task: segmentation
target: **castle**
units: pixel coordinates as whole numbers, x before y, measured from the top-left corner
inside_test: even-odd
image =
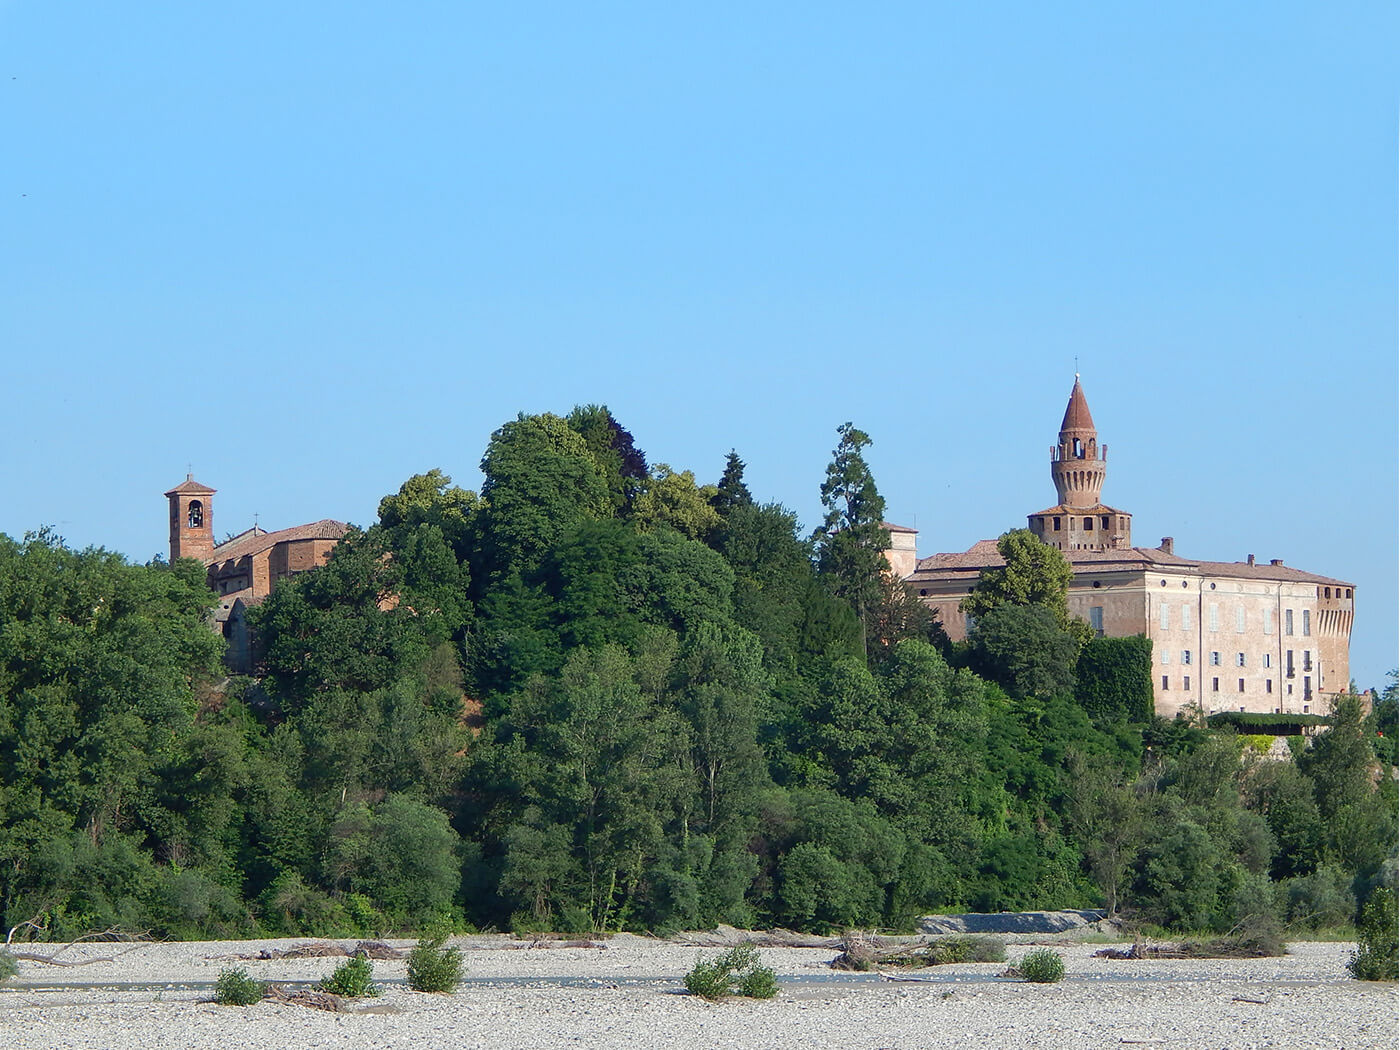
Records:
[[[1056,443],[1051,450],[1051,474],[1059,502],[1027,516],[1028,527],[1037,537],[1061,550],[1074,571],[1068,594],[1069,612],[1086,620],[1101,637],[1145,635],[1152,641],[1155,712],[1169,718],[1188,707],[1208,714],[1226,711],[1301,714],[1326,713],[1325,698],[1349,689],[1349,644],[1354,608],[1354,584],[1284,566],[1280,559],[1259,565],[1252,554],[1243,562],[1204,561],[1179,557],[1169,536],[1156,548],[1132,547],[1131,514],[1101,503],[1109,447],[1101,444],[1077,374]],[[970,627],[960,605],[983,569],[1003,565],[994,540],[981,540],[965,552],[936,554],[913,562],[914,530],[891,531],[891,566],[938,615],[950,639],[964,640]]]
[[[195,481],[190,473],[184,482],[165,493],[169,506],[170,561],[189,556],[205,564],[209,585],[220,597],[214,620],[228,642],[226,661],[233,671],[251,672],[252,656],[245,614],[246,608],[264,599],[281,579],[324,563],[349,526],[342,522],[327,519],[273,532],[255,526],[216,544],[213,531],[212,496],[218,491]]]

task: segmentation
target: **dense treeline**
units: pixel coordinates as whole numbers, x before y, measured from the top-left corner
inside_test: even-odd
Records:
[[[883,503],[861,453],[869,438],[846,424],[821,490],[828,516],[809,538],[789,510],[754,500],[734,453],[715,485],[647,458],[605,409],[589,405],[566,416],[519,416],[490,437],[480,495],[433,469],[381,501],[378,523],[348,535],[325,566],[285,582],[252,613],[261,666],[257,679],[226,679],[199,564],[132,566],[104,550],[71,551],[49,533],[0,540],[0,903],[5,927],[39,916],[55,938],[115,924],[179,937],[277,933],[363,934],[418,926],[436,917],[518,930],[659,930],[714,925],[901,926],[928,910],[1107,906],[1162,925],[1224,929],[1259,918],[1306,926],[1345,924],[1375,886],[1395,884],[1395,685],[1370,715],[1344,696],[1325,731],[1292,762],[1263,758],[1259,739],[1151,718],[1151,648],[1145,639],[1098,639],[1065,612],[1069,570],[1060,554],[1019,531],[1002,538],[1006,569],[986,574],[966,606],[978,619],[970,642],[953,647],[925,607],[881,571]]]

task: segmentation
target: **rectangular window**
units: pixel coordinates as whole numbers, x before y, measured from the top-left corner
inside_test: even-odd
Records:
[[[1169,603],[1163,602],[1160,607],[1161,630],[1169,630],[1171,626],[1170,607]]]
[[[1104,620],[1104,607],[1100,606],[1092,606],[1089,611],[1090,613],[1089,619],[1090,625],[1098,637],[1104,637],[1104,632],[1103,622]]]
[[[1274,609],[1266,609],[1264,615],[1264,635],[1272,635],[1274,632]]]
[[[1294,632],[1294,625],[1293,610],[1289,609],[1285,610],[1284,629],[1285,636],[1293,636]]]
[[[1294,676],[1294,650],[1286,650],[1286,662],[1285,664],[1286,676],[1290,678]]]
[[[1183,681],[1183,688],[1188,691],[1190,690],[1191,686],[1191,680],[1190,676],[1184,676]]]
[[[1266,679],[1266,693],[1271,694],[1273,691],[1272,684],[1273,686],[1272,679]]]
[[[1305,676],[1303,680],[1304,690],[1304,700],[1310,700],[1312,696],[1311,676]]]
[[[1209,630],[1213,632],[1219,630],[1219,608],[1218,604],[1213,603],[1208,606],[1209,626]]]
[[[1164,691],[1168,691],[1169,687],[1169,679],[1167,675],[1163,675],[1161,680],[1162,684],[1161,688]]]
[[[1236,607],[1236,629],[1237,633],[1244,633],[1246,629],[1246,614],[1243,606]]]
[[[1182,630],[1190,630],[1192,621],[1191,612],[1191,607],[1189,604],[1182,607]]]
[[[1163,649],[1161,652],[1161,663],[1164,665],[1170,665],[1170,655],[1169,650]]]
[[[1221,654],[1217,651],[1212,651],[1210,654],[1210,664],[1213,666],[1220,666],[1221,662]]]
[[[1191,650],[1183,650],[1182,655],[1182,661],[1183,665],[1191,665],[1192,654]]]
[[[1311,650],[1303,650],[1303,657],[1302,668],[1304,672],[1311,671],[1312,667]]]
[[[1262,664],[1265,669],[1271,668],[1272,664],[1271,658],[1272,654],[1270,653],[1264,653]]]
[[[1238,692],[1242,693],[1245,692],[1245,679],[1241,678],[1242,679],[1238,679]]]
[[[1061,531],[1061,518],[1057,516],[1053,518],[1053,531]]]
[[[1238,667],[1243,667],[1247,666],[1246,654],[1240,651],[1237,655],[1236,663]]]
[[[1212,692],[1219,692],[1219,677],[1212,677]]]
[[[1311,632],[1310,614],[1310,610],[1304,609],[1302,612],[1302,632],[1303,636],[1310,636]]]

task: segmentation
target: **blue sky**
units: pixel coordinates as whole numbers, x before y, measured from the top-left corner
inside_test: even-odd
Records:
[[[654,4],[288,3],[102,5],[0,1],[0,347],[3,351],[0,530],[14,535],[50,523],[74,545],[104,545],[142,561],[166,548],[164,490],[193,472],[214,488],[217,533],[331,517],[368,524],[380,496],[434,465],[473,488],[489,432],[514,415],[605,401],[652,460],[716,480],[731,446],[748,462],[751,488],[816,523],[820,480],[840,423],[852,419],[874,438],[869,456],[893,519],[920,528],[920,554],[963,549],[1053,501],[1047,459],[1077,364],[1110,459],[1105,501],[1133,512],[1140,546],[1172,534],[1184,556],[1223,560],[1273,557],[1359,586],[1352,672],[1364,687],[1397,665],[1397,8],[1384,4],[882,4],[711,4],[685,12]]]

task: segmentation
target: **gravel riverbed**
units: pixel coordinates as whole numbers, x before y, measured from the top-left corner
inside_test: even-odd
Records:
[[[1282,959],[1121,961],[1093,958],[1097,944],[1057,945],[1067,964],[1063,983],[1039,986],[997,978],[1006,964],[969,964],[919,971],[922,983],[889,983],[872,974],[836,974],[826,966],[837,953],[829,948],[763,948],[762,957],[779,975],[781,990],[776,1000],[708,1003],[684,994],[681,979],[697,958],[697,948],[621,935],[600,948],[538,948],[499,937],[460,937],[469,979],[454,995],[420,995],[405,988],[403,961],[375,961],[383,993],[355,1013],[330,1013],[265,1001],[248,1009],[213,1005],[211,985],[222,968],[241,966],[261,981],[312,982],[334,970],[337,958],[241,961],[221,957],[304,944],[306,940],[151,944],[95,965],[60,969],[22,961],[19,976],[0,991],[0,1049],[238,1048],[477,1048],[535,1050],[569,1047],[674,1050],[678,1047],[797,1048],[840,1047],[844,1050],[1016,1048],[1047,1050],[1129,1046],[1188,1048],[1394,1048],[1397,1044],[1397,987],[1352,981],[1343,967],[1352,945],[1296,942]],[[114,945],[84,945],[64,955],[75,960],[113,954]],[[1032,946],[1011,943],[1007,959],[1013,963]]]

